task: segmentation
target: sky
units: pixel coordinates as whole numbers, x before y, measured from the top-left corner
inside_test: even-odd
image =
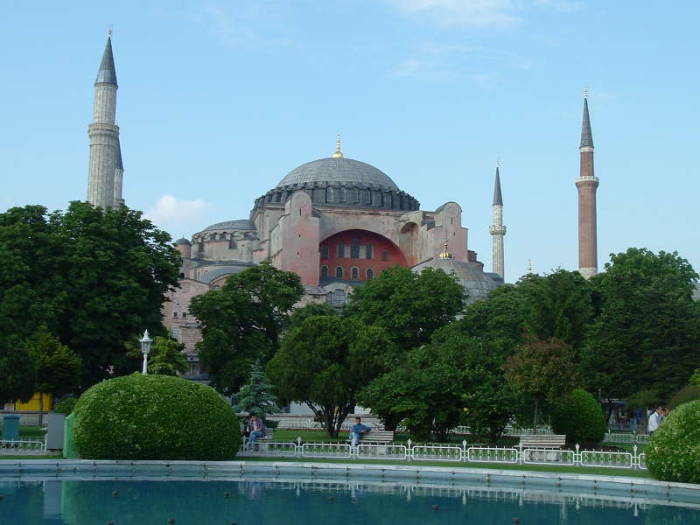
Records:
[[[110,25],[119,84],[117,113],[124,161],[124,196],[128,206],[140,210],[175,238],[194,234],[212,223],[248,217],[254,199],[270,190],[295,166],[333,153],[336,133],[342,134],[344,156],[373,164],[420,201],[422,210],[433,210],[449,200],[460,203],[464,226],[469,229],[469,246],[491,270],[491,210],[495,165],[500,158],[504,205],[506,281],[513,282],[531,266],[538,273],[578,268],[577,203],[578,149],[584,88],[589,88],[598,190],[599,267],[629,246],[678,252],[700,270],[700,229],[696,227],[700,184],[696,151],[700,135],[699,2],[691,0],[347,0],[82,1],[0,0],[0,210],[32,203],[63,210],[69,201],[86,199],[89,146],[87,127],[92,117],[93,85]]]

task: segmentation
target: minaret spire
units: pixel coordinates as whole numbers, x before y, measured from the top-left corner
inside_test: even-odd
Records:
[[[500,276],[504,279],[504,237],[506,233],[506,227],[503,223],[503,204],[500,177],[500,161],[497,161],[494,188],[494,193],[492,206],[493,210],[493,223],[489,229],[492,239],[492,271]]]
[[[599,182],[594,172],[594,148],[588,106],[588,91],[586,88],[584,95],[581,140],[579,149],[580,153],[580,175],[576,182],[578,193],[578,225],[579,247],[579,271],[585,278],[589,278],[597,274],[597,211],[596,194]]]
[[[93,122],[89,125],[88,132],[90,140],[90,151],[88,192],[87,199],[91,204],[105,209],[116,206],[122,203],[121,189],[122,185],[121,177],[123,170],[121,166],[121,154],[119,140],[119,129],[116,123],[116,103],[118,86],[113,54],[110,29],[94,86],[94,93]]]

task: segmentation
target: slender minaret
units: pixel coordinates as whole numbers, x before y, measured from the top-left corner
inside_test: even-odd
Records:
[[[118,207],[125,204],[125,202],[122,196],[123,174],[124,170],[123,166],[121,148],[119,137],[117,137],[117,162],[115,170],[114,181],[114,201],[113,206]]]
[[[497,163],[495,179],[493,202],[493,223],[489,229],[492,236],[492,272],[499,274],[504,280],[504,237],[506,233],[506,227],[503,223],[503,205],[500,180],[500,164]]]
[[[584,90],[583,118],[580,148],[580,175],[575,182],[578,190],[578,224],[579,246],[579,273],[587,279],[597,274],[597,220],[596,193],[599,182],[594,173],[594,149],[588,107],[588,91]]]
[[[119,183],[115,180],[120,167],[119,156],[119,129],[115,122],[116,113],[117,81],[112,49],[110,31],[95,83],[95,92],[93,116],[93,122],[89,125],[88,132],[90,140],[90,150],[88,192],[87,200],[92,204],[106,209],[112,207],[121,200],[121,170],[119,176]],[[119,194],[115,193],[118,186]]]

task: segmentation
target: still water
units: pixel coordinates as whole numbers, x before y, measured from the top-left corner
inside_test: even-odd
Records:
[[[700,505],[678,506],[670,502],[589,494],[566,493],[495,487],[448,487],[411,485],[403,483],[320,482],[265,480],[234,481],[174,480],[163,481],[107,480],[56,480],[45,481],[0,481],[0,525],[148,525],[152,524],[203,525],[254,525],[335,524],[350,525],[397,524],[401,525],[452,524],[546,525],[550,524],[601,525],[651,524],[656,525],[700,525]]]

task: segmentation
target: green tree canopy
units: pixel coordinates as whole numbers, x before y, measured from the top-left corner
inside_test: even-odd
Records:
[[[600,392],[603,398],[622,398],[643,390],[655,390],[663,397],[678,390],[686,384],[692,372],[700,363],[700,306],[691,298],[698,276],[689,263],[675,253],[666,253],[662,251],[657,254],[645,249],[630,248],[626,252],[612,255],[605,271],[592,280],[601,297],[601,312],[590,328],[582,356],[583,374],[591,390]]]
[[[359,401],[379,415],[385,422],[390,421],[394,424],[401,420],[417,439],[427,439],[432,435],[437,439],[445,439],[448,431],[461,422],[470,425],[475,432],[482,434],[495,441],[502,432],[510,417],[518,410],[519,396],[506,381],[502,371],[503,357],[494,347],[482,341],[464,334],[460,327],[454,324],[436,332],[431,343],[412,350],[388,372],[374,381],[361,392]]]
[[[249,378],[247,383],[243,385],[237,394],[238,401],[234,408],[238,413],[242,412],[257,416],[263,419],[269,414],[275,413],[278,410],[276,397],[273,395],[274,387],[265,375],[264,369],[259,361],[257,361],[251,365]]]
[[[7,402],[12,402],[18,400],[25,402],[31,399],[35,391],[36,375],[36,364],[33,354],[28,350],[19,337],[15,336],[10,336],[0,333],[0,406]]]
[[[504,368],[508,381],[517,389],[531,396],[535,402],[533,422],[535,426],[539,423],[539,410],[545,401],[550,407],[558,398],[574,389],[578,383],[577,371],[578,365],[575,352],[571,346],[555,338],[544,341],[532,339],[519,347],[515,353],[507,359]]]
[[[197,345],[202,364],[209,373],[214,387],[222,393],[233,394],[244,384],[251,364],[258,360],[265,364],[278,349],[281,336],[287,324],[292,307],[301,299],[304,290],[296,273],[278,270],[269,264],[265,263],[231,276],[220,289],[210,291],[192,299],[190,310],[202,324],[202,341]]]
[[[126,357],[125,342],[148,328],[154,333],[163,332],[160,309],[168,289],[177,284],[180,257],[170,242],[168,234],[156,228],[138,212],[124,207],[104,210],[83,202],[72,202],[66,211],[49,213],[41,206],[14,208],[0,214],[0,255],[5,263],[0,271],[0,331],[27,338],[42,324],[64,344],[77,352],[83,364],[81,387],[85,388],[115,372],[120,373],[131,370],[132,364]]]
[[[355,289],[345,310],[346,314],[363,322],[384,328],[391,339],[403,349],[408,349],[427,343],[435,330],[451,322],[463,308],[465,299],[464,290],[454,277],[440,270],[428,268],[419,273],[414,272],[406,268],[396,266],[382,272],[380,276],[364,283],[362,287]]]
[[[300,326],[292,329],[283,341],[280,349],[267,366],[268,375],[277,387],[280,399],[284,402],[295,401],[304,402],[323,423],[330,436],[337,437],[341,425],[356,404],[358,391],[383,372],[385,354],[393,345],[381,327],[365,325],[354,319],[335,316],[308,317]]]
[[[27,340],[26,345],[29,351],[33,354],[37,369],[35,389],[38,392],[49,393],[55,396],[61,396],[73,392],[80,385],[82,363],[80,358],[76,353],[60,342],[58,338],[49,332],[43,325]]]
[[[148,358],[148,374],[168,375],[174,376],[185,373],[189,367],[184,352],[185,345],[178,342],[174,339],[170,337],[156,336],[153,341]],[[141,355],[140,348],[137,354]]]
[[[530,336],[543,341],[556,338],[577,349],[582,345],[587,326],[591,321],[594,313],[593,309],[592,290],[590,283],[577,272],[560,269],[544,276],[529,274],[519,281],[518,287],[525,298],[522,303],[525,328]]]

